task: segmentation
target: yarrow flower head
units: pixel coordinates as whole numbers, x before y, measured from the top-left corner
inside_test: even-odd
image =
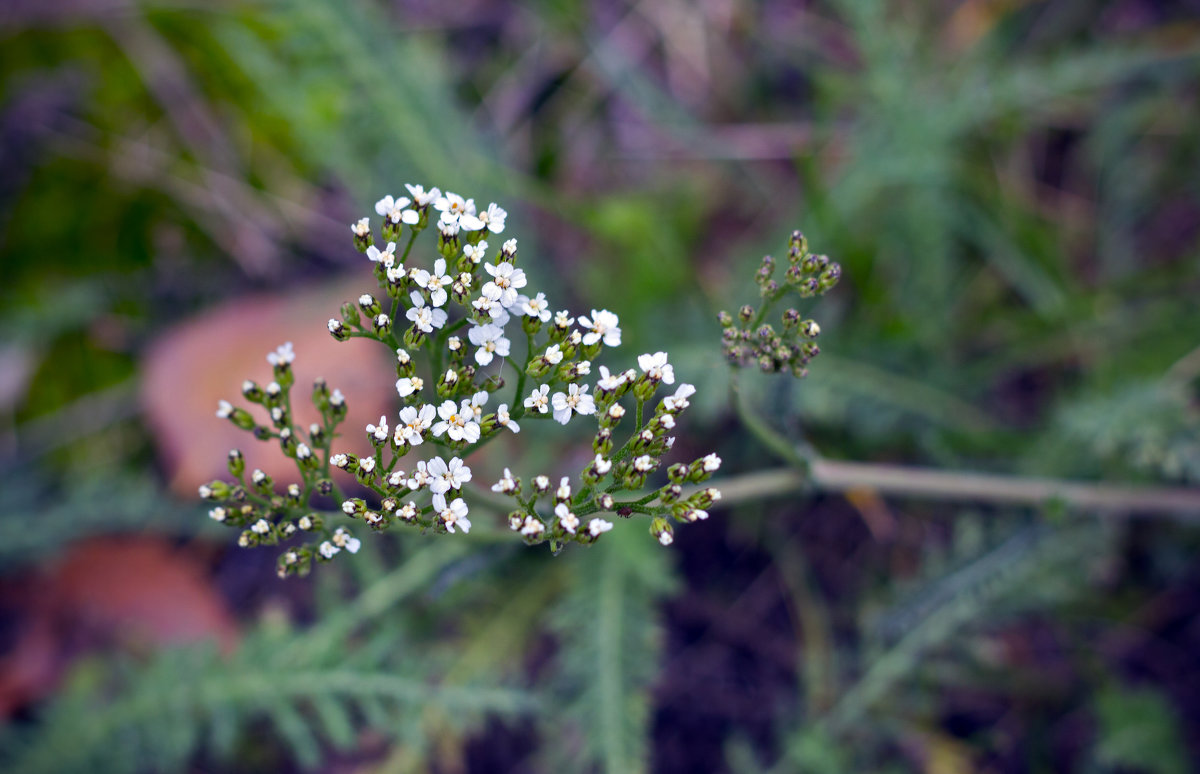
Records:
[[[296,480],[278,483],[261,470],[247,474],[241,452],[230,453],[228,468],[233,480],[206,482],[199,493],[210,502],[210,519],[239,528],[240,546],[280,546],[278,574],[306,574],[314,564],[359,551],[361,542],[337,521],[357,520],[376,532],[408,524],[440,535],[470,531],[467,503],[474,479],[470,454],[501,433],[506,444],[529,423],[551,418],[561,426],[593,416],[595,435],[576,475],[530,475],[523,483],[508,466],[490,491],[513,502],[505,521],[528,544],[548,542],[555,552],[567,543],[589,544],[615,527],[609,518],[583,518],[599,512],[650,515],[653,538],[666,545],[674,538],[670,522],[703,521],[720,492],[684,487],[708,479],[722,464],[715,454],[671,464],[674,433],[695,389],[683,383],[654,410],[644,412],[660,385],[674,385],[676,375],[665,351],[637,357],[638,369],[610,365],[600,348],[620,346],[622,333],[618,316],[605,308],[580,316],[556,308],[517,261],[517,240],[505,239],[496,253],[493,235],[505,232],[508,213],[495,202],[478,209],[474,200],[449,191],[409,183],[404,196],[386,195],[374,204],[383,222],[374,234],[368,217],[351,224],[354,247],[371,261],[378,288],[357,294],[325,323],[334,340],[366,339],[386,345],[395,371],[398,413],[365,425],[369,453],[362,457],[341,446],[348,402],[340,390],[318,379],[310,396],[320,421],[296,426],[292,343],[287,343],[268,355],[272,378],[242,384],[249,410],[222,399],[216,415],[261,439],[274,441],[296,465]],[[579,457],[559,453],[556,464],[564,469]],[[331,495],[340,498],[332,513],[320,510]],[[429,230],[434,252],[416,243]],[[652,481],[665,467],[668,484]],[[396,249],[402,232],[406,238],[402,256]],[[432,445],[441,453],[421,455]],[[494,392],[496,410],[487,411]]]

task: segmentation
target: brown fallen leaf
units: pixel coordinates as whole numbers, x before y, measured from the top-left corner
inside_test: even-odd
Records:
[[[155,537],[107,537],[84,541],[71,548],[60,560],[33,579],[27,579],[5,590],[18,622],[16,644],[0,658],[0,718],[51,693],[67,666],[82,653],[109,647],[161,647],[215,640],[226,653],[237,646],[238,627],[225,601],[212,585],[206,565],[192,553]]]
[[[194,496],[198,484],[226,475],[225,462],[229,449],[240,448],[246,456],[247,471],[259,467],[282,485],[298,480],[294,463],[281,455],[276,441],[261,442],[214,415],[220,398],[250,409],[261,422],[266,422],[265,412],[241,398],[241,383],[249,377],[264,386],[273,376],[265,355],[286,341],[294,342],[296,383],[291,394],[297,427],[305,428],[319,417],[310,400],[312,380],[321,376],[345,394],[349,411],[335,449],[360,454],[371,452],[363,428],[386,414],[390,419],[396,412],[395,376],[384,349],[375,343],[353,340],[339,344],[328,335],[324,321],[337,314],[342,303],[369,290],[369,279],[284,295],[250,296],[230,302],[165,332],[149,347],[144,362],[141,394],[143,405],[169,474],[171,489],[183,496]]]

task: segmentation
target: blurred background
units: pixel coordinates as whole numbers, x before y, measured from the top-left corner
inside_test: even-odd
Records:
[[[213,410],[247,378],[266,378],[265,353],[292,339],[302,381],[321,372],[348,395],[353,430],[390,408],[392,376],[362,345],[333,346],[323,320],[372,284],[346,226],[408,181],[501,203],[526,268],[559,307],[612,309],[622,317],[624,359],[662,348],[700,393],[681,434],[680,449],[722,454],[726,480],[786,465],[734,413],[714,312],[756,300],[752,276],[763,253],[783,254],[792,228],[844,266],[842,285],[804,312],[820,320],[822,353],[804,382],[745,373],[746,406],[794,445],[835,459],[1146,485],[1194,486],[1200,474],[1196,388],[1200,357],[1200,4],[1192,0],[929,0],[925,2],[688,0],[370,1],[9,0],[0,7],[0,612],[0,767],[10,771],[655,772],[1190,772],[1200,760],[1200,535],[1194,512],[1168,517],[1128,510],[1101,518],[1085,509],[885,497],[867,481],[845,493],[746,495],[661,550],[638,523],[623,523],[596,546],[555,556],[503,542],[372,535],[359,555],[304,580],[277,581],[272,550],[240,550],[195,501],[195,485],[221,472],[230,437]],[[577,470],[588,451],[582,438],[575,457],[537,443],[520,446],[521,471]],[[492,472],[519,450],[513,446],[471,464]]]

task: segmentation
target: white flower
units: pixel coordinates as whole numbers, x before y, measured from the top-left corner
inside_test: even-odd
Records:
[[[596,408],[592,396],[586,394],[588,385],[569,384],[567,393],[558,392],[554,394],[552,401],[554,412],[554,419],[563,425],[567,424],[571,417],[573,412],[583,415],[595,414]]]
[[[670,546],[673,542],[673,533],[666,531],[659,533],[658,540],[661,546]]]
[[[625,415],[626,411],[619,403],[614,403],[609,408],[607,412],[609,417],[615,420],[620,420]]]
[[[590,345],[602,340],[605,345],[612,347],[620,345],[621,341],[621,333],[618,316],[606,310],[592,310],[591,318],[581,316],[578,321],[581,326],[590,332],[583,335],[583,344]]]
[[[506,357],[510,354],[511,343],[509,339],[505,337],[503,329],[494,324],[489,323],[482,325],[473,325],[468,332],[468,338],[472,344],[476,346],[475,357],[478,364],[484,366],[489,365],[493,360],[495,356]]]
[[[396,488],[406,485],[407,476],[404,470],[396,470],[390,474],[387,480],[389,486]],[[399,428],[397,428],[397,432],[399,432]]]
[[[473,414],[474,421],[478,422],[482,419],[483,408],[489,400],[490,394],[484,390],[480,390],[473,394],[468,403],[464,402],[467,406],[468,404]]]
[[[479,265],[486,256],[486,252],[489,244],[485,241],[481,241],[476,245],[472,245],[468,244],[463,247],[463,254],[470,260],[473,265]]]
[[[464,483],[471,480],[472,476],[470,468],[464,465],[460,458],[454,457],[447,463],[440,457],[435,457],[428,463],[428,472],[432,479],[430,486],[431,491],[436,495],[443,494],[451,489],[461,489]]]
[[[423,379],[416,376],[398,379],[396,383],[396,388],[399,396],[403,398],[418,392],[423,388]]]
[[[525,519],[519,532],[523,535],[533,537],[541,534],[545,529],[544,525],[540,520],[533,516],[529,515]]]
[[[366,427],[366,432],[372,436],[376,440],[380,442],[386,441],[388,436],[389,430],[386,420],[386,416],[381,416],[379,425],[369,424]]]
[[[720,457],[715,453],[711,453],[702,458],[702,466],[704,471],[709,473],[714,472],[720,468],[722,461]]]
[[[498,408],[495,415],[495,420],[497,425],[506,427],[514,433],[520,433],[520,428],[518,423],[511,419],[507,404],[501,404]]]
[[[342,527],[338,527],[331,539],[334,544],[340,548],[343,548],[353,554],[358,552],[361,546],[361,541],[353,536]]]
[[[411,362],[411,355],[405,350],[401,348],[396,349],[397,361],[400,365],[405,365]]]
[[[613,527],[612,523],[600,518],[594,518],[589,521],[587,528],[589,534],[593,537],[597,537],[602,533],[610,531]]]
[[[275,366],[283,366],[290,365],[295,359],[292,342],[289,341],[280,346],[273,352],[268,354],[266,358],[270,365]]]
[[[638,357],[639,366],[651,380],[663,382],[667,384],[673,384],[675,380],[672,366],[668,362],[668,353],[660,351],[653,354],[643,354]]]
[[[433,274],[423,269],[417,270],[414,279],[419,286],[428,290],[430,294],[430,299],[433,307],[441,307],[446,303],[448,295],[443,286],[452,283],[452,278],[446,276],[446,262],[444,258],[439,258],[435,261]]]
[[[611,392],[619,388],[625,381],[625,372],[619,372],[611,375],[608,368],[602,365],[599,369],[601,377],[597,382],[596,389]]]
[[[544,475],[539,475],[535,477],[534,482],[535,487],[539,492],[543,492],[547,491],[550,485],[550,481],[548,477]]]
[[[452,192],[447,191],[444,195],[436,198],[433,203],[434,208],[439,211],[449,213],[452,215],[457,216],[467,213],[475,213],[475,208],[473,199],[464,200],[464,198]]]
[[[565,501],[570,499],[571,493],[570,479],[567,477],[562,477],[560,480],[560,484],[555,494],[556,499]]]
[[[351,229],[355,236],[364,237],[370,232],[369,218],[363,217],[355,223],[351,225]]]
[[[427,468],[427,464],[424,460],[417,462],[417,466],[412,475],[407,481],[407,485],[410,490],[415,491],[419,490],[429,484],[431,479]]]
[[[328,559],[339,553],[341,549],[334,545],[328,541],[323,541],[319,546],[319,551],[322,556]]]
[[[535,410],[542,414],[548,413],[549,399],[548,395],[549,385],[539,385],[524,401],[524,408]]]
[[[613,464],[611,460],[607,459],[601,454],[596,454],[593,465],[597,474],[601,476],[606,475],[611,469]]]
[[[343,453],[338,453],[331,456],[330,459],[330,464],[340,469],[343,469],[347,467],[349,463],[349,459],[347,455]]]
[[[342,322],[335,318],[329,318],[327,325],[329,332],[336,334],[344,327]]]
[[[209,511],[209,517],[215,521],[220,522],[225,522],[227,515],[227,510],[223,507],[218,506]],[[508,473],[507,468],[506,470],[506,476]]]
[[[489,297],[485,295],[481,295],[472,301],[472,305],[477,311],[486,311],[493,320],[495,324],[503,328],[508,323],[510,316],[498,299]]]
[[[673,396],[669,396],[662,401],[663,406],[667,411],[674,412],[687,408],[690,404],[688,398],[695,394],[696,390],[693,385],[685,383],[681,383]]]
[[[389,195],[378,201],[375,206],[376,212],[394,224],[404,223],[410,225],[417,224],[420,214],[413,210],[406,209],[413,201],[404,196],[395,199]]]
[[[371,473],[375,469],[376,463],[375,457],[371,456],[360,459],[359,466],[361,470],[367,473]]]
[[[502,263],[498,265],[484,264],[484,269],[494,278],[483,286],[482,292],[486,297],[498,300],[505,309],[513,307],[519,296],[517,289],[524,287],[527,283],[527,279],[523,270],[515,267],[509,263]]]
[[[224,419],[228,418],[234,413],[234,407],[228,400],[220,400],[218,403],[218,409],[216,412],[216,417]]]
[[[343,501],[341,508],[346,515],[353,515],[357,509],[357,507],[353,500],[348,499],[348,500]]]
[[[550,320],[552,315],[547,301],[543,292],[539,292],[536,297],[526,300],[519,310],[523,313],[528,316],[537,318],[544,323]]]
[[[501,249],[505,255],[511,258],[517,252],[517,239],[511,238],[504,242]]]
[[[580,522],[578,518],[574,513],[570,511],[566,503],[559,503],[555,508],[555,514],[558,518],[560,524],[566,532],[575,535]]]
[[[514,492],[517,486],[517,482],[512,475],[509,468],[505,468],[503,476],[496,484],[492,485],[491,490],[498,493],[507,494]]]
[[[423,434],[430,429],[436,416],[436,410],[434,406],[427,404],[422,406],[419,410],[411,406],[401,409],[399,416],[402,424],[396,428],[397,446],[402,442],[412,446],[420,445],[423,441]]]
[[[440,494],[434,494],[432,500],[434,511],[445,525],[449,532],[454,533],[456,525],[462,529],[463,533],[469,533],[472,523],[467,519],[468,509],[462,498],[457,498],[447,505],[444,495]]]
[[[474,443],[479,440],[481,433],[480,425],[474,421],[474,411],[469,401],[465,400],[457,408],[452,400],[445,400],[438,409],[438,415],[442,420],[433,426],[432,431],[434,435],[439,437],[445,434],[452,440],[456,441],[465,440],[469,443]]]
[[[419,292],[413,291],[410,295],[413,305],[406,313],[406,317],[415,324],[418,329],[426,333],[431,333],[434,328],[440,328],[445,325],[448,316],[445,310],[426,307],[424,298]]]
[[[655,465],[654,459],[648,455],[641,455],[633,460],[633,466],[636,471],[645,473],[654,469]]]
[[[406,189],[412,197],[415,204],[418,208],[424,208],[441,196],[440,190],[436,187],[432,188],[427,192],[421,185],[405,184]]]
[[[448,238],[453,237],[458,234],[460,229],[459,216],[446,211],[441,213],[437,225],[440,232],[443,236]]]
[[[504,231],[505,221],[507,215],[506,211],[498,206],[494,203],[489,203],[487,210],[478,215],[478,219],[490,232],[498,234]]]
[[[547,347],[543,356],[547,362],[555,366],[563,360],[563,354],[560,345],[554,344]]]
[[[393,266],[395,261],[396,242],[388,242],[386,246],[385,250],[381,251],[374,245],[369,246],[366,253],[368,259],[375,263],[380,263],[389,268]]]
[[[398,516],[406,521],[411,521],[416,518],[419,510],[414,502],[410,501],[401,506],[398,512]]]

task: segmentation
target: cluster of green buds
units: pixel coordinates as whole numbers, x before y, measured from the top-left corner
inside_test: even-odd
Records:
[[[242,394],[247,403],[265,413],[265,421],[257,420],[251,410],[220,400],[216,414],[262,442],[277,442],[283,455],[295,462],[298,480],[288,484],[281,492],[270,476],[258,468],[247,475],[244,454],[237,448],[228,453],[227,467],[232,480],[215,480],[199,487],[200,496],[214,505],[208,513],[213,520],[241,530],[237,543],[243,547],[289,545],[279,560],[279,575],[308,573],[314,560],[327,560],[344,547],[356,552],[358,544],[347,532],[326,526],[323,517],[308,506],[315,497],[333,495],[337,488],[329,476],[332,457],[331,444],[348,411],[341,391],[331,390],[323,380],[316,380],[310,397],[321,418],[304,429],[293,423],[292,400],[294,352],[290,341],[266,356],[273,369],[273,379],[263,387],[250,379],[242,383]]]
[[[771,255],[765,256],[755,276],[762,298],[761,306],[744,305],[734,315],[722,310],[718,317],[722,327],[723,353],[732,365],[744,367],[755,364],[765,372],[789,372],[800,378],[806,377],[808,363],[821,352],[816,342],[821,327],[812,319],[804,319],[795,307],[787,307],[781,314],[781,327],[778,331],[767,319],[771,312],[785,297],[794,296],[804,299],[822,295],[835,286],[841,277],[841,266],[824,255],[809,253],[806,237],[797,229],[791,235],[788,252],[788,265],[781,280],[776,280],[777,262]]]
[[[612,372],[595,362],[605,350],[621,343],[619,318],[608,310],[592,310],[589,316],[553,310],[543,293],[528,293],[526,272],[517,266],[517,240],[509,239],[493,250],[486,239],[503,231],[507,213],[495,204],[478,210],[472,199],[408,184],[409,196],[382,198],[374,208],[383,219],[380,250],[368,217],[351,226],[355,247],[371,261],[378,289],[344,304],[326,328],[336,340],[366,339],[385,346],[394,356],[399,412],[364,428],[372,454],[357,455],[331,448],[335,426],[345,415],[345,399],[319,382],[313,398],[324,420],[304,434],[290,423],[290,344],[269,356],[277,377],[268,388],[244,391],[248,399],[267,408],[272,426],[258,426],[248,411],[222,402],[219,414],[262,439],[278,438],[285,454],[295,459],[302,478],[281,497],[265,473],[244,481],[244,470],[230,462],[235,482],[214,482],[201,488],[202,497],[223,503],[212,510],[213,518],[243,528],[241,545],[282,545],[279,575],[308,573],[312,563],[360,548],[345,519],[359,521],[376,532],[401,524],[434,533],[468,533],[472,527],[467,500],[471,498],[469,457],[499,435],[520,433],[519,421],[595,421],[594,459],[574,478],[533,475],[526,485],[509,471],[490,489],[515,501],[507,523],[527,544],[548,543],[555,552],[568,542],[593,543],[614,524],[596,514],[649,515],[652,535],[664,546],[674,541],[672,523],[707,519],[707,509],[720,495],[716,489],[695,489],[721,466],[716,454],[673,465],[659,473],[674,444],[673,428],[696,388],[684,383],[655,404],[659,385],[675,385],[674,371],[664,351],[638,356],[638,368]],[[332,495],[340,504],[340,513],[311,512],[308,505],[316,495]],[[335,468],[353,477],[356,489],[346,496],[329,476]],[[427,230],[435,235],[425,260],[419,260],[413,244]],[[284,546],[302,533],[315,533],[314,542]],[[517,380],[506,400],[505,370]],[[623,420],[627,434],[616,442]]]

